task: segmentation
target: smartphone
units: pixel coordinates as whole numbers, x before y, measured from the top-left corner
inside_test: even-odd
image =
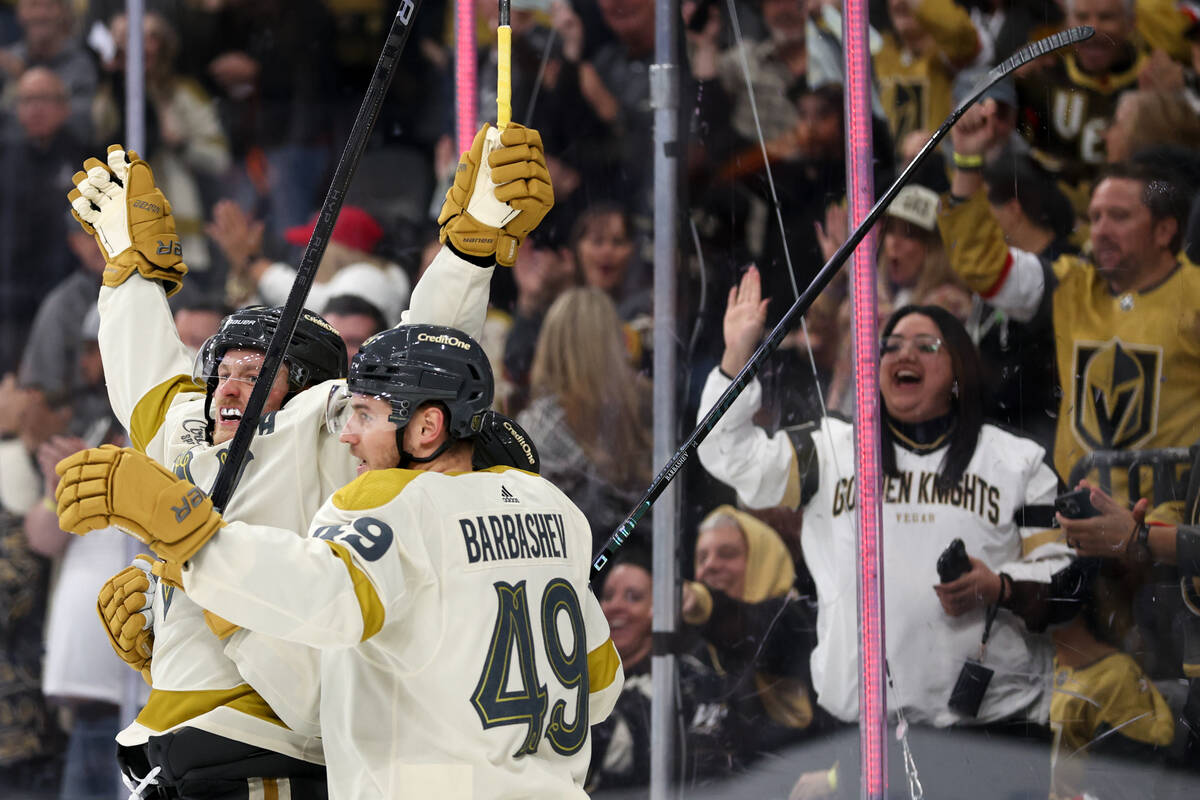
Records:
[[[962,539],[956,537],[939,557],[937,563],[937,570],[941,583],[949,583],[960,577],[971,569],[971,564]]]
[[[1057,496],[1054,505],[1056,510],[1068,519],[1085,519],[1098,516],[1099,512],[1095,509],[1090,500],[1090,488],[1082,488]]]

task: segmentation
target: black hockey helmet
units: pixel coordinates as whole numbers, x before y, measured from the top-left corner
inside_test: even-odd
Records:
[[[540,459],[532,438],[516,421],[501,413],[493,410],[489,410],[484,413],[480,428],[476,436],[473,457],[473,469],[482,470],[497,466],[507,466],[514,467],[540,475]]]
[[[305,309],[301,312],[293,335],[285,351],[284,362],[288,368],[288,392],[284,402],[299,391],[327,380],[346,377],[347,361],[345,345],[340,335],[328,322],[314,312]],[[265,353],[280,321],[282,311],[280,307],[250,306],[237,310],[223,319],[216,333],[201,346],[193,370],[193,378],[206,386],[205,417],[209,417],[212,398],[218,383],[217,369],[226,352],[232,349],[249,349]]]
[[[410,419],[412,412],[425,402],[436,401],[444,405],[449,414],[448,431],[452,439],[474,438],[481,429],[484,415],[493,401],[494,381],[491,366],[481,346],[468,335],[454,328],[424,324],[410,324],[384,331],[365,341],[351,364],[347,382],[348,392],[379,397],[391,405],[390,420],[397,425],[398,436]]]

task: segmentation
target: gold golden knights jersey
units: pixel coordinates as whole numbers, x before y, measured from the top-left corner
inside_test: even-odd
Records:
[[[958,484],[946,490],[935,485],[947,447],[945,443],[921,452],[896,443],[897,475],[884,480],[882,513],[887,657],[894,682],[888,705],[903,707],[909,720],[937,726],[983,723],[1020,716],[1045,721],[1049,705],[1048,682],[1052,654],[1049,639],[1028,634],[1022,621],[1004,609],[997,614],[983,665],[995,670],[977,717],[968,720],[946,706],[965,659],[978,657],[986,613],[981,608],[954,619],[945,614],[932,587],[938,583],[937,559],[954,538],[962,538],[968,554],[1018,580],[1048,582],[1054,571],[1067,564],[1069,553],[1058,532],[1039,527],[1034,520],[1048,519],[1058,483],[1038,443],[985,423],[975,452]],[[857,523],[853,425],[832,417],[770,436],[751,421],[761,405],[761,384],[752,381],[696,451],[707,472],[736,490],[740,501],[749,508],[804,507],[801,549],[818,591],[817,644],[811,655],[811,675],[820,705],[843,722],[858,719]],[[707,411],[731,382],[714,369],[704,388],[699,408]]]
[[[280,529],[231,522],[183,568],[184,586],[201,605],[246,628],[321,648],[321,719],[331,799],[580,798],[590,756],[589,726],[608,716],[624,680],[601,608],[589,588],[591,532],[584,515],[551,483],[532,473],[501,467],[485,471],[448,474],[397,469],[369,471],[335,494],[314,519],[308,540]]]
[[[1107,774],[1103,767],[1104,751],[1115,752],[1124,756],[1151,755],[1155,748],[1165,748],[1171,744],[1175,733],[1174,715],[1163,696],[1128,654],[1114,652],[1084,667],[1069,667],[1055,662],[1050,724],[1054,737],[1051,761],[1054,793],[1067,798],[1087,790],[1098,791],[1104,797],[1107,783],[1117,778],[1119,771]],[[1111,796],[1147,796],[1139,791],[1130,795],[1120,791]],[[1140,788],[1144,793],[1147,789],[1144,783]]]
[[[978,35],[966,10],[950,0],[922,0],[915,10],[916,17],[935,42],[930,52],[920,55],[909,52],[892,32],[883,33],[881,50],[873,58],[874,71],[879,84],[880,99],[889,122],[897,149],[906,135],[915,131],[934,131],[952,111],[952,85],[955,74],[975,57],[979,49]]]
[[[188,726],[309,761],[322,761],[318,726],[319,654],[307,647],[242,631],[221,642],[207,629],[201,608],[184,592],[161,583],[154,605],[155,638],[150,699],[134,723],[117,738],[124,745],[141,744],[150,735]],[[191,381],[192,358],[178,336],[161,286],[134,276],[118,287],[101,289],[99,304],[101,318],[100,343],[112,409],[129,432],[132,445],[207,491],[213,484],[229,445],[210,446],[205,441],[204,388]],[[325,402],[334,381],[299,392],[279,411],[262,415],[240,482],[224,512],[227,519],[277,525],[303,532],[325,499],[355,476],[357,461],[325,426]],[[472,266],[442,249],[413,295],[412,321],[443,320],[471,331],[480,329],[492,270]]]
[[[1035,255],[1007,246],[981,191],[962,204],[942,211],[940,224],[954,270],[988,301],[1023,322],[1038,314],[1049,314],[1053,323],[1058,373],[1062,391],[1054,454],[1054,466],[1065,481],[1078,460],[1093,450],[1122,450],[1189,446],[1200,433],[1200,270],[1181,256],[1179,265],[1161,284],[1142,291],[1114,295],[1090,263],[1076,256],[1063,256],[1050,265],[1043,264]],[[1114,475],[1114,491],[1123,495],[1126,485]]]

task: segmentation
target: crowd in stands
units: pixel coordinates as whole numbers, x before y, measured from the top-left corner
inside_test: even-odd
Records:
[[[978,758],[995,738],[1024,747],[999,785],[956,786],[969,774],[938,738],[914,755],[929,797],[1192,797],[1200,781],[1200,332],[1200,6],[1191,0],[880,0],[871,4],[873,180],[882,193],[977,79],[1024,44],[1066,26],[1093,25],[1094,38],[1035,60],[985,93],[896,199],[877,226],[884,567],[890,707],[925,737],[953,729]],[[685,429],[704,412],[847,235],[841,0],[686,0],[681,4],[679,89],[680,253],[672,286],[654,286],[652,270],[655,0],[512,0],[513,120],[541,131],[557,202],[508,269],[497,269],[483,342],[497,376],[496,404],[534,437],[545,474],[587,514],[598,547],[634,506],[652,477],[653,292],[679,298],[677,391]],[[104,257],[71,217],[65,195],[84,160],[125,139],[127,21],[120,0],[0,0],[0,742],[0,797],[115,798],[112,744],[127,683],[94,617],[94,588],[129,561],[122,536],[69,538],[53,516],[54,462],[80,448],[126,441],[107,404],[95,306]],[[792,799],[857,796],[858,655],[852,342],[848,283],[839,277],[825,290],[681,475],[680,574],[674,774],[690,786],[744,794],[733,781],[772,763]],[[227,313],[246,304],[283,304],[397,4],[380,0],[147,0],[144,22],[145,157],[171,203],[190,271],[187,287],[170,301],[182,339],[197,351]],[[341,331],[351,356],[370,335],[396,324],[437,244],[436,216],[454,168],[454,3],[425,0],[318,271],[308,304]],[[626,688],[611,719],[595,729],[589,789],[626,797],[649,783],[651,664],[652,571],[648,518],[596,588],[624,663]],[[495,1],[476,2],[480,116],[495,108]],[[1063,521],[1054,499],[1082,485],[1104,524]],[[943,581],[938,557],[958,538],[967,550],[962,573]],[[990,674],[974,703],[957,691],[970,662]],[[906,758],[892,755],[893,786],[905,785]]]

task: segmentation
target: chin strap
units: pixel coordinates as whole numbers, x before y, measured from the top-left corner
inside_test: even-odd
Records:
[[[398,428],[395,433],[398,454],[400,453],[398,467],[404,469],[410,468],[411,464],[423,464],[433,461],[441,455],[457,440],[449,437],[431,454],[425,457],[418,457],[406,451],[404,447],[403,438],[404,428]]]

